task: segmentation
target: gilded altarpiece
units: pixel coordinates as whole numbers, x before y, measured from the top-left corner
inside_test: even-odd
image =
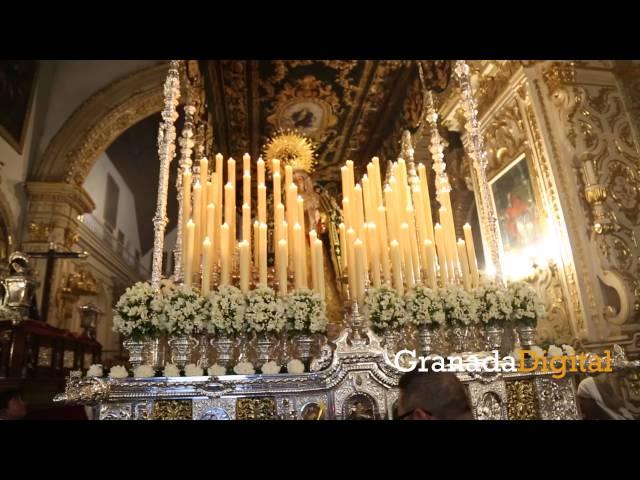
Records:
[[[640,152],[638,148],[640,99],[640,68],[632,62],[470,61],[474,73],[481,121],[489,163],[487,174],[489,181],[502,173],[519,158],[525,157],[543,207],[542,211],[550,239],[528,277],[546,301],[547,315],[538,326],[538,342],[579,343],[586,347],[605,347],[615,342],[625,344],[630,354],[640,351],[639,315],[640,297],[640,253],[638,243],[640,216],[639,168]],[[460,131],[464,129],[460,116],[459,99],[453,95],[443,101],[442,113],[448,128]],[[472,174],[472,182],[477,192],[477,179]]]
[[[630,352],[639,350],[640,268],[638,238],[640,231],[640,152],[637,141],[638,105],[640,87],[640,70],[636,67],[619,68],[618,62],[549,62],[537,67],[541,72],[542,82],[536,82],[542,100],[549,104],[550,115],[557,123],[557,141],[570,163],[574,174],[573,183],[577,188],[574,207],[584,217],[584,247],[588,255],[587,264],[593,269],[591,280],[596,286],[590,299],[591,315],[600,322],[588,338],[593,344],[606,344],[615,341],[627,344]]]

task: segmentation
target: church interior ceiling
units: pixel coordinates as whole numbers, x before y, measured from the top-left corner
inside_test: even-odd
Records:
[[[416,62],[397,60],[217,60],[199,62],[214,130],[214,148],[227,156],[239,158],[247,151],[253,155],[263,152],[263,147],[270,137],[282,130],[296,130],[314,142],[317,164],[313,179],[332,191],[340,182],[340,168],[346,160],[353,160],[360,173],[372,156],[379,156],[384,165],[389,160],[395,160],[400,150],[401,133],[405,129],[417,132],[422,112],[423,94]],[[442,91],[447,87],[451,66],[450,61],[423,61],[425,82],[431,90]]]
[[[194,85],[194,97],[200,105],[201,119],[212,126],[205,136],[209,156],[218,152],[239,159],[247,152],[254,158],[263,153],[269,139],[280,131],[293,130],[312,140],[317,160],[313,180],[337,197],[340,191],[340,168],[346,160],[354,160],[357,176],[367,173],[363,168],[373,155],[380,157],[383,168],[399,156],[402,131],[408,129],[413,135],[416,161],[424,161],[430,171],[429,135],[428,128],[421,128],[424,92],[416,61],[396,60],[208,60],[188,62],[186,74]],[[145,222],[154,215],[155,197],[139,185],[157,185],[157,131],[161,118],[159,112],[129,128],[107,150],[108,155],[134,193],[140,226],[141,248],[143,254],[152,247],[152,231]],[[474,197],[465,187],[463,169],[456,164],[465,158],[457,132],[449,132],[443,127],[440,133],[445,140],[447,167],[452,175],[461,175],[459,183],[452,181],[456,195],[456,185],[463,187],[459,192],[467,197],[459,204],[464,217]],[[444,95],[454,87],[450,81],[452,61],[421,61],[425,86],[439,95]],[[174,194],[170,194],[168,207],[170,222],[168,232],[174,227],[177,208]],[[184,115],[181,108],[176,130],[180,136]],[[171,168],[170,191],[175,188],[175,170]],[[237,178],[242,178],[241,162],[237,162]],[[437,208],[432,191],[432,204]]]

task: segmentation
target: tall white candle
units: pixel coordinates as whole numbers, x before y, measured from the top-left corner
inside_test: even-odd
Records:
[[[245,294],[247,294],[249,290],[249,265],[250,247],[248,241],[245,240],[239,243],[240,263],[240,290]]]

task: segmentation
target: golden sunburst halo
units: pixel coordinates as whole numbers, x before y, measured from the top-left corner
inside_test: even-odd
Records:
[[[316,160],[314,155],[316,150],[310,139],[294,131],[287,130],[278,133],[268,140],[264,148],[264,157],[267,169],[272,173],[272,160],[276,159],[280,160],[282,166],[286,165],[290,165],[294,171],[299,170],[303,170],[308,173],[312,173],[315,167]]]

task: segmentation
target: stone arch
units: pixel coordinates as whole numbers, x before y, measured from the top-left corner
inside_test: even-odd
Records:
[[[161,110],[163,106],[163,87],[168,69],[168,63],[163,63],[134,73],[118,79],[93,95],[79,106],[63,125],[48,145],[35,172],[33,180],[43,182],[63,182],[81,187],[99,155],[123,132],[143,119]]]

